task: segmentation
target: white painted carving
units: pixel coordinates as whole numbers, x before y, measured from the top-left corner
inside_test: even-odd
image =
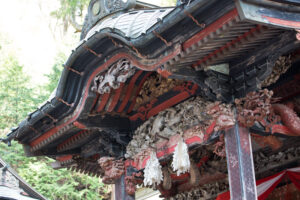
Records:
[[[121,59],[123,60],[120,60],[109,68],[109,70],[105,73],[97,75],[94,79],[94,83],[92,87],[92,91],[96,91],[101,94],[108,93],[110,93],[111,89],[111,88],[116,89],[120,88],[120,84],[126,82],[127,79],[135,73],[135,67],[131,65],[129,61],[125,59]]]

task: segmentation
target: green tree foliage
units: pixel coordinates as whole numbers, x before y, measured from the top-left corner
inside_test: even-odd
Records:
[[[66,57],[63,53],[59,53],[56,58],[56,61],[52,68],[52,71],[48,74],[45,75],[48,80],[48,81],[44,88],[47,93],[50,94],[54,91],[58,84],[60,76],[61,76],[62,69],[63,69],[62,65],[63,65],[66,59]]]
[[[14,168],[19,174],[23,178],[38,191],[46,197],[53,200],[86,199],[102,199],[103,195],[107,195],[109,188],[105,187],[99,178],[91,177],[65,169],[53,170],[50,164],[55,161],[46,157],[25,157],[22,145],[19,144],[13,140],[11,148],[4,143],[0,143],[0,156]],[[46,76],[48,79],[48,83],[42,86],[37,86],[30,84],[30,77],[24,72],[22,67],[13,55],[1,56],[1,49],[0,52],[0,138],[9,132],[9,128],[16,125],[26,117],[27,113],[35,110],[37,106],[47,99],[56,86],[62,69],[61,65],[65,59],[62,54],[58,56],[56,63],[53,67],[52,72]]]
[[[0,68],[0,125],[0,129],[7,128],[5,127],[16,125],[21,119],[25,118],[26,114],[30,111],[34,109],[34,105],[37,103],[35,97],[34,93],[35,93],[34,89],[29,85],[29,76],[23,72],[23,68],[18,62],[14,56],[10,55],[8,57],[2,60]]]
[[[16,142],[14,140],[11,147],[9,147],[3,143],[0,144],[1,152],[0,154],[3,159],[11,165],[19,174],[23,178],[33,187],[47,198],[55,200],[77,200],[86,199],[90,200],[103,199],[104,195],[106,196],[110,189],[110,188],[104,185],[99,178],[91,177],[75,172],[70,171],[66,169],[62,169],[56,170],[52,169],[50,165],[54,160],[44,157],[31,157],[29,158],[25,156],[22,146]]]
[[[50,14],[62,22],[64,26],[64,29],[66,32],[70,24],[72,27],[77,31],[75,32],[79,32],[81,31],[85,15],[90,0],[60,0],[60,8]],[[156,5],[161,6],[175,6],[177,1],[178,0],[159,0],[155,2],[152,2],[148,0],[139,0],[143,2],[158,4]]]
[[[163,6],[176,6],[177,0],[160,0],[160,4],[158,5]]]
[[[72,25],[74,29],[78,32],[80,32],[82,28],[83,19],[85,14],[84,13],[87,9],[88,4],[91,0],[60,0],[60,8],[53,12],[51,14],[62,22],[63,22],[65,31],[68,29],[69,25]]]

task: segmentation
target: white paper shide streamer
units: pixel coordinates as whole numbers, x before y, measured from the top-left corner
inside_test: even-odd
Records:
[[[184,142],[182,137],[180,137],[179,141],[176,147],[174,152],[173,157],[172,167],[174,171],[177,171],[177,176],[178,176],[182,173],[188,172],[190,168],[190,161],[188,152],[188,148],[185,142]]]
[[[150,154],[150,158],[147,162],[144,171],[144,184],[145,186],[150,185],[148,186],[154,185],[158,185],[163,179],[163,177],[160,163],[159,162],[155,152],[151,152]]]

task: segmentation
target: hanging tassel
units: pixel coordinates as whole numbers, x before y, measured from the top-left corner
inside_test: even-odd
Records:
[[[173,159],[172,166],[174,171],[177,171],[177,176],[178,176],[182,173],[188,172],[190,168],[190,161],[188,152],[188,148],[182,137],[180,137],[179,141],[176,147],[173,155]]]
[[[147,162],[144,171],[144,186],[151,185],[149,186],[157,184],[156,185],[160,184],[160,183],[163,179],[162,171],[161,166],[159,162],[155,152],[151,152],[150,154],[150,158]]]

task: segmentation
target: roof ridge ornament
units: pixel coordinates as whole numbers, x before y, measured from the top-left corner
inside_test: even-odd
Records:
[[[91,0],[88,7],[88,12],[85,18],[84,23],[84,27],[82,28],[81,39],[83,39],[87,33],[100,19],[105,17],[115,12],[128,10],[135,7],[136,3],[136,0]]]

